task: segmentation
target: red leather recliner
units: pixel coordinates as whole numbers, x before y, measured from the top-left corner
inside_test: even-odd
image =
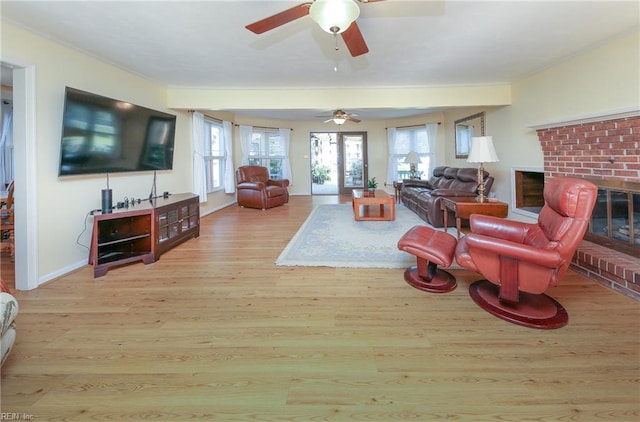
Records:
[[[282,205],[288,202],[289,196],[287,186],[289,186],[289,180],[285,179],[279,180],[269,179],[269,171],[266,167],[258,166],[241,166],[236,171],[237,193],[237,201],[239,206],[252,208],[265,209]]]
[[[513,323],[529,327],[550,329],[563,327],[568,321],[567,311],[558,302],[543,293],[550,287],[556,286],[568,268],[573,256],[587,229],[597,196],[597,186],[583,179],[558,177],[545,179],[544,194],[545,204],[539,215],[538,222],[533,224],[474,214],[470,220],[471,233],[465,236],[457,244],[455,256],[457,263],[467,269],[481,273],[487,279],[474,282],[469,289],[471,297],[481,308],[498,317]]]

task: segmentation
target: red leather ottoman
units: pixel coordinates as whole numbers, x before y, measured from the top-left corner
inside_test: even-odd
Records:
[[[425,226],[413,226],[398,242],[398,249],[416,256],[417,260],[417,266],[411,266],[404,271],[404,278],[407,283],[420,290],[435,293],[445,293],[453,290],[458,286],[455,277],[436,266],[448,267],[452,263],[457,243],[457,239],[453,235]]]

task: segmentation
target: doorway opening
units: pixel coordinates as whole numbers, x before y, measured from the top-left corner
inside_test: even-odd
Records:
[[[311,132],[310,137],[310,146],[311,195],[323,195],[350,194],[353,189],[364,189],[367,179],[367,138],[365,132]]]
[[[338,157],[337,150],[337,133],[311,133],[310,137],[311,141],[311,195],[330,194],[335,195],[339,193],[338,185],[337,162]]]
[[[3,62],[0,65],[1,72],[0,91],[1,110],[0,133],[0,198],[2,201],[2,207],[8,207],[9,202],[8,197],[9,193],[7,188],[14,179],[13,122],[13,66]],[[0,273],[5,281],[15,288],[15,272],[14,257],[15,245],[12,240],[12,236],[15,236],[15,231],[11,230],[1,232],[0,247]]]

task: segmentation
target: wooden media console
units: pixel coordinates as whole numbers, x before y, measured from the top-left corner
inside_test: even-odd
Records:
[[[94,277],[103,277],[110,268],[141,260],[145,264],[152,263],[159,259],[161,254],[187,240],[199,236],[199,199],[198,195],[188,193],[171,195],[166,198],[161,197],[125,208],[115,209],[112,213],[95,215],[94,220],[89,258],[89,264],[94,266]]]

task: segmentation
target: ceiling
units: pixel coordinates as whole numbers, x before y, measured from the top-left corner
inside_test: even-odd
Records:
[[[169,86],[184,87],[233,88],[419,87],[462,85],[482,85],[514,82],[619,35],[638,29],[640,20],[640,1],[511,1],[391,0],[359,5],[361,12],[357,22],[370,50],[367,54],[352,59],[341,38],[324,32],[307,16],[260,35],[248,31],[244,26],[298,4],[304,1],[20,1],[2,0],[2,19],[115,65]],[[252,115],[290,120],[315,118],[329,110],[253,111]],[[424,113],[424,110],[357,110],[361,118],[391,118]],[[250,114],[248,109],[234,112]]]

